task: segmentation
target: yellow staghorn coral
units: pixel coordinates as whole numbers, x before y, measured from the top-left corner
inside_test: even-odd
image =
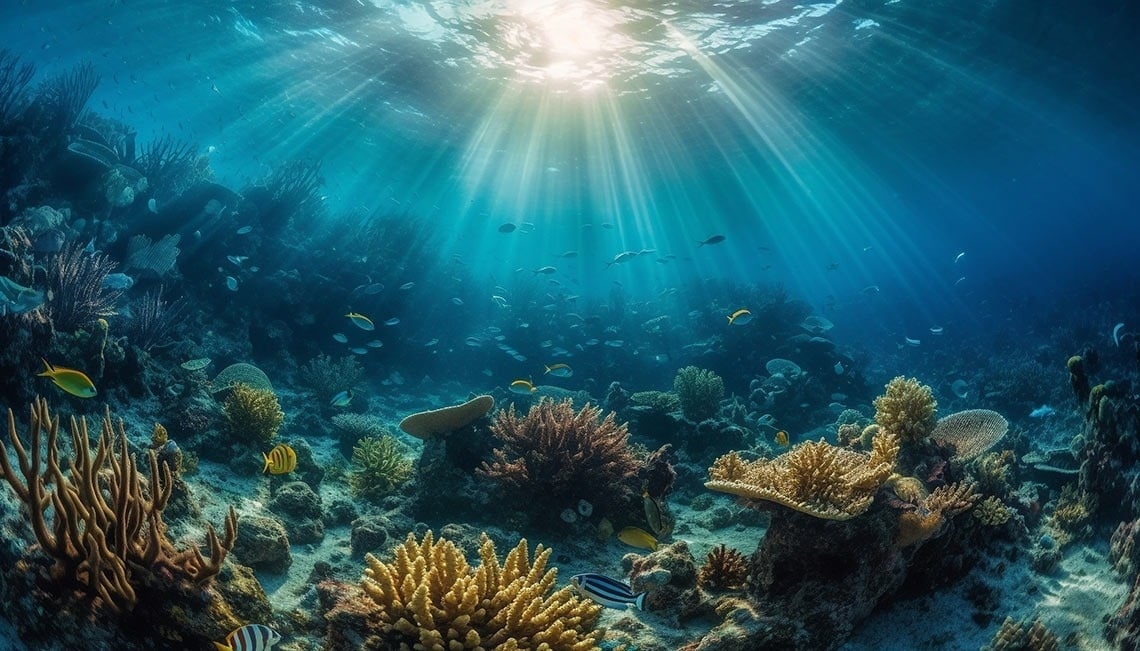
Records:
[[[755,500],[771,501],[819,518],[833,520],[847,520],[865,512],[870,506],[878,489],[891,474],[899,449],[898,439],[883,430],[872,440],[872,452],[868,455],[828,444],[822,440],[801,443],[775,459],[744,462],[735,451],[719,458],[710,469],[710,481],[704,485],[709,489]]]
[[[874,400],[876,410],[875,421],[881,428],[893,433],[903,441],[914,442],[925,440],[932,432],[936,424],[935,417],[937,403],[929,386],[920,384],[916,379],[899,376],[891,380],[885,387],[885,393]]]
[[[571,651],[596,650],[603,631],[592,631],[602,607],[576,596],[568,586],[552,593],[558,570],[546,566],[552,550],[538,546],[531,562],[525,538],[499,563],[492,541],[484,534],[481,539],[479,568],[470,568],[460,548],[446,539],[435,540],[430,530],[419,543],[411,533],[395,551],[393,562],[386,563],[367,553],[362,588],[378,608],[379,634],[387,648],[406,650],[457,651],[461,649]]]
[[[939,534],[943,529],[943,524],[949,519],[971,508],[981,496],[976,493],[976,486],[972,483],[957,483],[938,487],[917,505],[917,509],[905,511],[900,514],[899,527],[894,544],[900,548],[927,540]]]

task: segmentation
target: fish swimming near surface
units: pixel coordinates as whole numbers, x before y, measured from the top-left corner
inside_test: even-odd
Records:
[[[49,377],[54,384],[69,394],[82,398],[91,398],[98,394],[96,388],[87,375],[78,370],[53,366],[45,359],[41,358],[45,366],[44,370],[36,375],[40,377]]]
[[[780,429],[775,435],[774,439],[777,444],[783,447],[787,447],[789,444],[789,437],[786,431]]]
[[[1050,406],[1046,405],[1043,405],[1032,410],[1029,415],[1030,418],[1044,418],[1053,416],[1056,414],[1056,410]]]
[[[702,241],[698,241],[698,247],[705,245],[711,245],[719,243],[725,241],[726,237],[723,235],[717,234],[710,237]]]
[[[344,315],[352,321],[352,323],[359,328],[366,331],[371,331],[375,329],[374,323],[367,317],[361,314],[353,312],[351,312]]]
[[[571,367],[564,363],[557,363],[555,364],[545,366],[545,373],[556,377],[567,378],[573,376],[573,371]]]
[[[297,462],[297,457],[295,451],[289,446],[285,444],[279,444],[268,453],[263,453],[263,456],[265,464],[262,472],[274,475],[278,475],[290,473],[296,468]]]
[[[601,574],[591,573],[584,573],[572,576],[570,580],[571,585],[579,594],[606,607],[618,609],[625,609],[632,605],[639,610],[644,610],[645,591],[635,595],[629,585],[625,583]]]
[[[729,325],[745,325],[751,322],[753,318],[752,312],[745,308],[737,310],[727,317]]]
[[[354,395],[351,389],[347,389],[336,394],[330,401],[330,406],[336,408],[343,408],[349,406],[350,403]]]
[[[226,638],[224,643],[213,642],[217,651],[270,651],[273,646],[283,638],[278,632],[264,625],[258,624],[252,624],[243,626],[231,632]]]
[[[658,546],[658,542],[654,536],[643,530],[637,527],[626,527],[617,534],[618,539],[626,544],[634,547],[656,551]]]
[[[509,390],[514,393],[524,395],[529,395],[538,390],[529,380],[523,379],[517,379],[509,384]]]

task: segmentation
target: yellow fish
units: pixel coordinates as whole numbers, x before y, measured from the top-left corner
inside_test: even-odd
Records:
[[[727,317],[729,325],[744,325],[752,321],[753,317],[752,313],[747,308],[743,308],[737,310]]]
[[[80,371],[61,367],[54,367],[45,359],[41,358],[45,366],[44,371],[36,375],[40,377],[49,377],[55,385],[71,395],[83,398],[90,398],[96,395],[97,391],[93,383],[87,375]]]
[[[359,328],[366,331],[371,331],[375,329],[374,323],[367,317],[361,314],[353,312],[349,312],[344,316],[348,318]]]
[[[295,452],[290,446],[283,444],[279,444],[267,454],[263,453],[265,464],[262,472],[277,475],[290,473],[296,468],[297,462],[297,457]]]
[[[524,379],[518,379],[509,384],[509,390],[515,394],[529,395],[537,391],[536,387],[529,381]]]
[[[788,435],[786,431],[780,430],[775,435],[775,442],[779,445],[785,447],[789,445],[789,439]]]
[[[630,546],[654,551],[658,548],[658,543],[655,537],[642,529],[635,527],[626,527],[619,532],[617,536],[619,540]]]

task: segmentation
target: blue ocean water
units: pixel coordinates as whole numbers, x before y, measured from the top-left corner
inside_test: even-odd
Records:
[[[771,358],[789,357],[820,382],[775,416],[797,441],[821,435],[845,406],[865,409],[890,377],[913,374],[932,386],[943,407],[997,409],[1033,438],[1017,452],[1066,446],[1082,416],[1074,405],[1063,362],[1081,351],[1099,350],[1107,375],[1136,376],[1140,273],[1140,58],[1135,40],[1140,4],[1120,0],[1073,3],[1007,0],[670,1],[547,0],[81,1],[11,0],[0,22],[0,49],[36,68],[30,88],[87,64],[99,81],[59,148],[87,139],[101,119],[119,124],[139,149],[162,141],[182,147],[200,185],[138,189],[138,199],[118,206],[54,163],[20,171],[4,164],[0,227],[39,204],[72,210],[59,235],[127,263],[132,236],[181,238],[175,270],[148,275],[128,266],[119,313],[136,319],[144,292],[161,286],[184,312],[151,355],[158,365],[99,386],[123,410],[176,412],[151,379],[192,357],[259,364],[277,381],[320,354],[354,357],[365,371],[362,403],[388,418],[489,392],[511,399],[507,386],[522,379],[604,400],[612,381],[631,391],[671,389],[677,369],[692,364],[723,375],[727,399],[747,405]],[[32,373],[5,364],[3,405],[23,409]],[[283,169],[320,179],[279,197]],[[316,427],[308,403],[292,396],[287,418]],[[725,324],[742,307],[756,312],[751,323]],[[10,163],[27,142],[2,141]],[[1056,421],[1029,416],[1039,406],[1057,410]],[[574,367],[569,378],[547,372],[558,362]],[[9,362],[57,352],[20,350]]]

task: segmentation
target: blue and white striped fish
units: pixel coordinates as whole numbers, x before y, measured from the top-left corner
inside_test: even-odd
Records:
[[[226,637],[225,643],[214,642],[217,651],[268,651],[283,638],[279,633],[265,625],[257,624],[249,624],[236,629]]]
[[[571,577],[570,583],[580,594],[606,607],[625,610],[628,606],[633,605],[639,610],[644,610],[645,592],[634,595],[629,585],[625,583],[601,574],[591,573],[583,573]]]

